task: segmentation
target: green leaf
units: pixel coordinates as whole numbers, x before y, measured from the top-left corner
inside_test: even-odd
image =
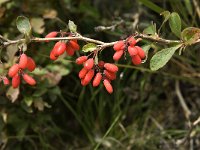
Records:
[[[28,18],[27,18],[23,16],[19,16],[18,18],[17,16],[16,24],[19,31],[24,34],[29,36],[31,33],[31,25]]]
[[[185,29],[184,29],[181,34],[181,38],[184,42],[186,45],[190,45],[196,42],[200,37],[200,29],[198,28],[193,27],[189,27]]]
[[[170,17],[171,13],[169,11],[165,11],[159,14],[162,15],[164,18],[164,22],[166,22]]]
[[[169,11],[165,11],[160,14],[161,15],[164,17],[164,20],[161,25],[158,31],[158,33],[159,33],[164,24],[169,20],[171,13]]]
[[[33,98],[29,96],[28,97],[24,97],[24,99],[23,99],[26,105],[29,107],[31,106],[33,102]]]
[[[155,4],[149,0],[138,0],[147,7],[154,11],[158,13],[160,13],[164,11],[164,9]]]
[[[32,74],[37,75],[45,75],[49,72],[44,68],[35,68],[35,69],[32,73]]]
[[[64,76],[69,74],[70,73],[70,69],[65,67],[66,66],[54,64],[50,64],[45,67],[50,70],[52,72],[57,72],[59,75]]]
[[[89,43],[85,45],[84,45],[82,49],[83,52],[92,52],[97,49],[97,45],[93,43]]]
[[[145,34],[152,35],[156,35],[156,24],[152,23],[152,24],[143,30],[144,35]]]
[[[70,31],[75,33],[76,31],[77,33],[77,26],[76,25],[73,21],[69,20],[68,25]]]
[[[150,62],[150,69],[153,71],[155,71],[163,67],[170,59],[173,55],[177,49],[181,47],[181,44],[168,48],[164,49],[156,53],[152,58]]]
[[[190,15],[192,15],[193,14],[192,1],[190,0],[184,0],[185,5]]]
[[[169,20],[169,24],[172,32],[178,37],[180,37],[181,31],[181,19],[179,15],[177,14],[179,13],[173,12],[170,16]]]

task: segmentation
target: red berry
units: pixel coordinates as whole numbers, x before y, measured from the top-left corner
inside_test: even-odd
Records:
[[[104,73],[107,78],[111,80],[115,80],[116,78],[116,74],[112,72],[110,72],[106,70],[104,70]]]
[[[3,80],[4,85],[9,85],[10,82],[7,77],[4,77]]]
[[[82,57],[78,57],[76,60],[76,64],[80,65],[81,64],[82,64],[86,61],[88,57],[86,56],[80,56]]]
[[[78,43],[72,40],[71,41],[70,39],[69,44],[72,48],[74,50],[80,50],[80,47]]]
[[[106,78],[103,82],[104,85],[108,93],[109,91],[110,95],[113,91],[112,85],[110,83]]]
[[[44,37],[47,38],[53,38],[57,36],[58,32],[54,31],[53,31],[49,33]]]
[[[141,47],[137,46],[136,45],[137,52],[138,50],[138,54],[142,60],[143,59],[147,56],[146,55],[144,51]]]
[[[104,66],[104,68],[107,68],[105,69],[111,72],[115,72],[114,73],[118,71],[118,67],[116,65],[109,63],[105,63]]]
[[[29,71],[31,72],[35,70],[36,66],[35,62],[32,58],[28,57],[27,66],[26,66]]]
[[[67,43],[61,42],[58,48],[57,47],[56,53],[58,56],[62,55],[65,51],[67,47],[66,44]]]
[[[132,46],[128,46],[128,51],[131,57],[132,56],[139,54],[138,53],[138,49],[137,51],[136,47]]]
[[[113,47],[114,50],[116,51],[123,50],[125,48],[125,44],[124,41],[121,40],[121,41],[116,42]]]
[[[24,72],[23,77],[24,81],[30,85],[32,85],[32,86],[36,84],[36,82],[32,77],[25,73]]]
[[[44,37],[46,38],[53,38],[57,36],[58,32],[54,31],[52,32],[51,32]],[[50,42],[48,40],[45,42]]]
[[[105,63],[103,62],[105,61],[100,61],[99,60],[98,65],[101,69],[103,68]]]
[[[79,73],[79,77],[80,79],[84,78],[88,71],[86,68],[82,68]]]
[[[66,49],[66,51],[69,56],[73,56],[75,51],[74,50],[71,46],[68,45]]]
[[[62,43],[63,42],[58,41],[58,43],[57,41],[53,48],[51,52],[50,53],[50,59],[52,60],[56,60],[59,55],[57,54],[57,50]]]
[[[13,88],[17,88],[19,86],[20,82],[20,77],[17,73],[12,79],[12,86]]]
[[[51,60],[55,60],[59,57],[57,56],[56,58],[55,54],[55,51],[53,49],[50,53],[50,58]]]
[[[95,76],[94,80],[93,81],[93,86],[95,87],[99,85],[101,81],[102,77],[101,73],[98,72]]]
[[[84,64],[84,68],[86,68],[88,70],[92,69],[94,65],[94,61],[93,58],[91,58],[87,60]]]
[[[15,76],[18,72],[20,68],[19,69],[19,64],[16,64],[14,65],[9,69],[8,76],[11,77]]]
[[[130,37],[129,39],[128,37],[128,42],[130,46],[135,46],[136,42],[137,43],[134,37]]]
[[[89,83],[87,82],[83,79],[81,79],[81,82],[82,86],[85,86]]]
[[[28,58],[26,54],[22,54],[20,57],[19,63],[19,67],[22,69],[25,69],[27,65],[27,62]]]
[[[116,62],[117,61],[121,58],[123,54],[123,50],[118,50],[120,51],[116,51],[113,56],[113,58]]]
[[[94,70],[92,69],[88,71],[84,78],[85,82],[88,83],[91,81],[94,75]]]
[[[142,61],[139,55],[134,55],[136,56],[132,56],[132,63],[135,65],[140,65]]]

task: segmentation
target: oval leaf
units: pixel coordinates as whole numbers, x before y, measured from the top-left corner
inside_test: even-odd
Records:
[[[164,49],[156,53],[152,58],[150,62],[150,69],[153,71],[155,71],[163,67],[170,59],[173,55],[177,49],[181,47],[181,45],[176,45],[176,46]]]
[[[19,16],[18,18],[17,16],[16,24],[19,31],[24,34],[29,35],[31,34],[31,25],[28,18],[27,18],[23,16]]]
[[[172,32],[178,37],[180,37],[181,31],[181,19],[179,15],[177,14],[179,13],[173,12],[170,16],[169,20],[169,24]]]
[[[68,25],[70,31],[72,32],[76,32],[77,31],[77,27],[75,23],[73,21],[69,20]]]
[[[92,52],[97,49],[97,45],[93,43],[89,43],[85,45],[84,45],[82,49],[83,52]]]
[[[200,37],[200,29],[198,28],[193,27],[189,27],[185,29],[184,29],[181,34],[181,38],[185,43],[186,45],[190,45],[196,42]]]

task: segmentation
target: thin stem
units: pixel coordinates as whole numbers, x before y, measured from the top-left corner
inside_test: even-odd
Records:
[[[64,37],[46,38],[42,38],[34,37],[30,39],[30,42],[40,42],[51,41],[68,40],[79,40],[92,43],[98,44],[101,48],[102,49],[104,49],[108,47],[112,47],[117,41],[111,42],[105,42],[98,40],[86,37],[83,36],[77,33],[75,36]],[[171,40],[162,38],[158,36],[153,36],[140,33],[136,33],[132,35],[136,38],[140,38],[155,42],[166,45],[170,44],[179,43],[183,43],[183,41],[181,40]],[[26,42],[26,40],[24,39],[15,40],[11,40],[7,39],[0,35],[0,40],[1,38],[3,42],[2,45],[4,47],[6,47],[13,44],[22,43]],[[194,44],[199,43],[200,41],[200,39],[198,39]]]

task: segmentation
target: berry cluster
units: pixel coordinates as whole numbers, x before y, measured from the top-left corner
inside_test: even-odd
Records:
[[[67,41],[60,41],[56,42],[56,43],[50,53],[50,58],[51,60],[55,60],[66,51],[66,52],[69,56],[73,56],[76,50],[80,50],[80,47],[78,43],[77,44],[77,40],[71,40]],[[44,37],[46,38],[53,38],[57,36],[59,32],[54,31],[52,32],[51,32]],[[47,40],[46,42],[48,42]]]
[[[20,84],[20,76],[22,76],[25,82],[32,86],[36,84],[36,81],[30,76],[26,73],[25,74],[24,70],[27,69],[31,72],[35,69],[36,66],[34,60],[26,55],[27,54],[22,54],[19,59],[19,63],[15,64],[11,67],[10,68],[8,72],[8,76],[12,78],[12,84],[13,88],[17,88]],[[6,82],[7,84],[7,81]]]
[[[79,65],[83,64],[83,68],[81,69],[79,73],[79,77],[81,80],[81,84],[84,86],[88,85],[93,78],[93,80],[92,84],[94,88],[95,87],[99,86],[99,85],[102,79],[103,81],[104,87],[105,87],[107,91],[111,94],[113,91],[112,85],[111,84],[111,80],[117,79],[116,78],[116,72],[118,71],[118,67],[116,65],[109,63],[104,63],[104,61],[99,61],[96,65],[93,58],[89,58],[86,56],[82,56],[76,59],[76,63]]]
[[[121,58],[123,54],[127,52],[128,49],[128,52],[132,59],[132,63],[135,65],[139,65],[141,64],[143,59],[145,59],[146,56],[144,51],[141,47],[137,46],[135,46],[137,42],[138,41],[133,38],[135,37],[131,37],[127,38],[124,42],[123,40],[116,42],[116,44],[114,44],[113,48],[116,52],[114,53],[113,58],[116,62],[117,61]]]

